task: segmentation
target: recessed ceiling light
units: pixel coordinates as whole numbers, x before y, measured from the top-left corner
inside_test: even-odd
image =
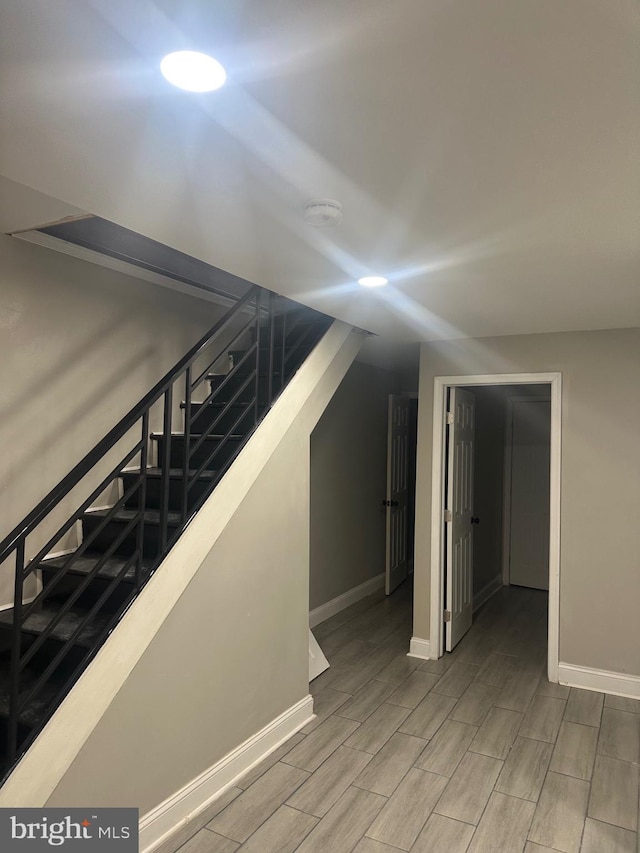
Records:
[[[206,92],[215,90],[221,87],[226,79],[226,72],[222,65],[212,57],[196,51],[176,51],[165,56],[160,63],[160,68],[163,75],[170,83],[179,88],[193,92]]]
[[[377,287],[386,285],[388,281],[385,277],[379,276],[367,276],[359,279],[358,282],[361,286],[368,287]]]

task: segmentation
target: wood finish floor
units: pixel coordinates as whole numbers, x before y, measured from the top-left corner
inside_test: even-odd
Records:
[[[311,684],[317,718],[247,775],[159,852],[184,853],[399,853],[637,853],[640,702],[551,684],[546,679],[546,593],[506,587],[478,613],[472,629],[453,653],[438,661],[423,661],[405,656],[411,631],[411,591],[406,584],[389,599],[372,596],[318,626],[314,632],[332,666]]]

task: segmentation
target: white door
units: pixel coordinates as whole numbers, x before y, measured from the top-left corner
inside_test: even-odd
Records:
[[[408,480],[408,469],[410,398],[397,395],[389,395],[388,413],[387,481],[386,504],[386,548],[385,591],[388,596],[407,576],[408,571],[407,548]]]
[[[550,461],[550,400],[538,399],[530,400],[516,399],[509,402],[512,408],[511,423],[511,485],[509,551],[509,578],[511,584],[547,590],[549,585]]]
[[[451,651],[472,625],[473,569],[473,514],[474,464],[475,402],[473,394],[455,387],[450,389],[450,402],[447,419],[448,423],[447,489],[445,522],[446,526],[446,584],[445,607],[447,611],[446,632],[446,650]]]

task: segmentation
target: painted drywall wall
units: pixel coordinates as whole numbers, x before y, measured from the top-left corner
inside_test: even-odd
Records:
[[[355,362],[346,375],[311,436],[311,501],[310,611],[384,572],[385,558],[385,511],[382,505],[386,490],[388,395],[398,391],[398,380],[395,373],[369,364]]]
[[[472,374],[561,371],[563,380],[562,435],[560,613],[560,660],[571,664],[640,676],[640,623],[636,615],[640,598],[640,529],[636,518],[640,497],[640,460],[637,425],[640,420],[640,329],[632,329],[459,340],[422,345],[421,354],[418,453],[414,636],[429,638],[430,574],[430,541],[433,398],[433,377]]]
[[[49,806],[73,803],[138,806],[142,816],[308,694],[309,444],[310,433],[360,347],[363,338],[337,322],[302,367],[130,611],[50,725],[57,731],[74,710],[70,705],[83,699],[91,705],[90,679],[99,679],[100,666],[118,667],[129,652],[131,643],[139,644],[159,602],[170,609],[119,690],[47,800]],[[11,803],[25,785],[30,788],[29,803],[41,802],[48,783],[38,779],[36,754],[39,746],[41,762],[56,736],[46,732],[0,793]],[[191,580],[175,603],[170,594],[186,572]]]
[[[473,545],[474,567],[473,591],[475,596],[502,575],[504,478],[506,409],[507,399],[512,396],[528,396],[549,395],[548,385],[502,385],[498,386],[472,386],[465,389],[474,395],[476,404],[474,495],[474,514],[480,518],[480,524],[474,527],[474,541]]]
[[[0,365],[3,373],[0,409],[0,442],[5,451],[0,456],[0,539],[4,537],[73,466],[83,457],[227,309],[9,237],[0,235]],[[46,528],[50,533],[81,501],[71,502],[62,505]],[[5,572],[0,584],[0,605],[12,600],[12,582]],[[33,555],[46,540],[43,532],[29,541],[27,556]],[[152,428],[160,428],[160,407],[154,412]],[[110,469],[102,465],[103,475]]]
[[[505,392],[501,387],[493,388],[466,388],[475,396],[475,460],[474,483],[474,514],[480,518],[480,523],[473,528],[473,591],[474,597],[501,573],[504,451],[505,411]]]

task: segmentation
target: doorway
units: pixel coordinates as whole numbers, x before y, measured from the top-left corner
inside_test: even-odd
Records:
[[[524,386],[544,386],[549,389],[548,470],[548,536],[541,547],[547,554],[549,598],[548,613],[547,673],[550,681],[558,682],[560,503],[561,393],[561,375],[557,373],[509,374],[478,376],[436,377],[434,381],[434,400],[431,547],[431,592],[430,647],[440,657],[444,652],[446,638],[449,645],[464,628],[463,621],[471,625],[472,587],[468,575],[468,532],[465,525],[478,524],[478,517],[466,512],[461,502],[458,525],[454,525],[452,515],[447,522],[447,488],[450,494],[452,476],[464,484],[466,474],[454,474],[452,459],[448,455],[448,414],[450,398],[462,400],[459,410],[463,412],[473,392],[488,386],[523,386],[518,396],[537,401],[539,389]],[[446,569],[447,563],[449,570],[449,603],[455,591],[459,605],[457,629],[445,624],[445,618],[452,619],[451,609],[445,605]],[[532,462],[525,453],[511,459],[511,476],[514,464],[518,470]],[[469,436],[462,435],[457,457],[462,460],[468,455]],[[451,575],[454,554],[460,555],[457,580]],[[519,424],[527,409],[525,403],[515,419]],[[497,584],[503,584],[505,569]],[[514,415],[511,411],[511,427],[513,431]],[[464,589],[462,596],[456,584]],[[461,542],[452,540],[455,534]]]

